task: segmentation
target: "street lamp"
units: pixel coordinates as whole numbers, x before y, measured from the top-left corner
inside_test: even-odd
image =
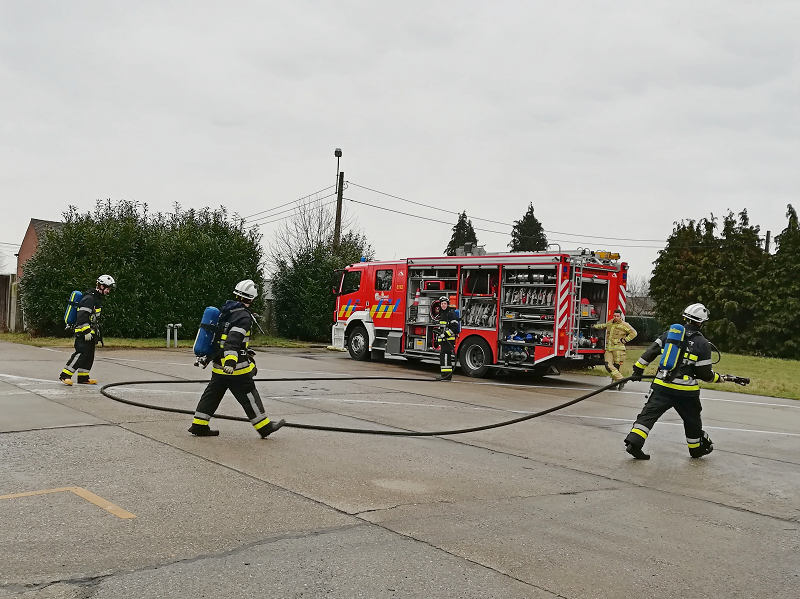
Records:
[[[337,159],[336,180],[336,181],[338,185],[339,169],[339,159],[343,156],[341,148],[336,148],[334,154]]]

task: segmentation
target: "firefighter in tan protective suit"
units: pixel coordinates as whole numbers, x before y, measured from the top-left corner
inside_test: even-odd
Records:
[[[624,321],[622,312],[619,308],[614,311],[614,315],[612,320],[603,324],[592,325],[592,329],[607,329],[605,348],[606,349],[604,358],[606,370],[609,372],[613,381],[618,381],[624,378],[620,371],[621,367],[625,360],[626,354],[625,344],[634,339],[637,335],[637,331],[629,324]],[[617,388],[620,390],[624,387],[625,383],[620,383]]]

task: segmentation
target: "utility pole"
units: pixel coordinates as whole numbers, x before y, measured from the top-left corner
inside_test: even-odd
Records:
[[[338,248],[340,240],[341,228],[342,205],[343,201],[344,172],[339,172],[337,188],[337,198],[336,213],[334,235],[334,247]]]
[[[770,247],[770,243],[771,231],[767,231],[766,236],[765,249],[765,253],[769,255]]]

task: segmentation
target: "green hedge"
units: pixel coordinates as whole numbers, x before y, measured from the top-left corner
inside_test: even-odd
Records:
[[[642,316],[626,316],[625,320],[638,332],[637,337],[632,343],[639,345],[647,344],[652,342],[662,334],[666,328],[660,324],[654,317]]]
[[[134,338],[158,337],[165,334],[167,323],[183,323],[182,337],[194,336],[205,306],[219,306],[229,297],[238,280],[252,278],[260,290],[264,290],[264,280],[260,266],[262,259],[260,236],[255,229],[245,230],[241,219],[229,217],[225,209],[182,210],[177,204],[171,213],[149,213],[146,205],[130,201],[107,201],[98,202],[94,211],[81,214],[72,209],[64,214],[64,228],[46,232],[34,256],[25,264],[20,286],[22,305],[28,330],[34,334],[58,334],[64,331],[63,315],[70,292],[74,290],[84,291],[95,286],[95,279],[101,274],[109,274],[117,280],[117,288],[108,298],[103,311],[103,330],[105,335]],[[263,304],[260,296],[254,307],[257,312]]]

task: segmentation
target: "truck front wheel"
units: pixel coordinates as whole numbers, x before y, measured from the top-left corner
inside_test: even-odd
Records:
[[[480,378],[485,376],[489,370],[489,366],[492,362],[492,353],[487,343],[482,338],[473,338],[466,341],[460,349],[460,363],[462,371],[468,376]]]
[[[361,325],[357,325],[350,334],[347,341],[348,352],[353,359],[361,361],[365,361],[370,359],[369,340],[367,330]]]

